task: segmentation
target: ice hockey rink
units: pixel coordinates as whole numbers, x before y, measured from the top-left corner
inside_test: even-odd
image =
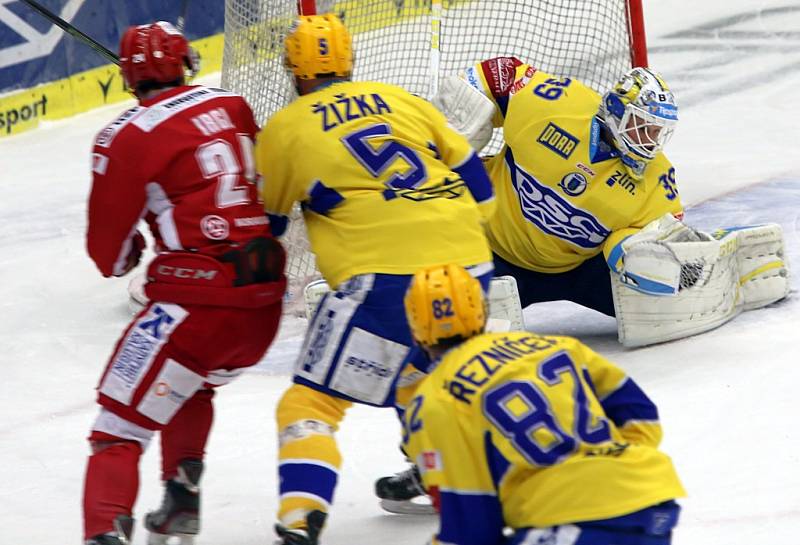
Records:
[[[700,229],[775,221],[783,226],[789,259],[796,272],[791,297],[771,307],[746,313],[718,329],[700,336],[637,350],[625,350],[617,343],[615,320],[569,304],[538,305],[526,310],[527,329],[545,333],[575,335],[625,368],[659,405],[665,432],[663,448],[672,457],[689,493],[673,543],[689,545],[759,545],[800,543],[800,431],[797,395],[800,388],[800,305],[797,291],[800,266],[799,214],[800,208],[800,30],[800,2],[787,0],[662,0],[644,3],[651,66],[662,72],[677,94],[681,120],[667,152],[676,167],[688,223]],[[93,135],[128,105],[120,104],[43,126],[39,130],[0,140],[0,447],[0,545],[81,543],[82,480],[88,448],[85,438],[96,413],[93,390],[115,341],[128,321],[126,279],[103,279],[84,252],[85,208],[90,182],[89,157]],[[260,545],[271,543],[277,504],[275,402],[289,382],[289,371],[301,339],[302,321],[291,319],[259,368],[218,392],[216,421],[209,448],[203,494],[203,530],[197,545]],[[334,508],[323,540],[326,545],[423,545],[437,524],[432,517],[395,516],[382,512],[371,492],[375,478],[406,468],[398,448],[398,428],[393,411],[354,407],[338,435],[345,458]],[[156,443],[142,460],[142,486],[135,513],[138,520],[161,500]],[[143,545],[147,537],[139,524],[133,543]]]

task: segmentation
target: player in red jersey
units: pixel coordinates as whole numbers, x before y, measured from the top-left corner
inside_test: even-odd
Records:
[[[156,431],[161,433],[162,477],[165,483],[164,505],[146,516],[145,525],[156,543],[175,535],[190,539],[199,529],[199,483],[205,446],[212,422],[214,387],[228,382],[261,359],[277,331],[285,285],[283,248],[273,237],[258,197],[252,150],[257,127],[251,110],[242,97],[220,89],[185,85],[185,76],[197,70],[197,58],[184,36],[167,22],[128,28],[120,43],[120,63],[124,81],[140,102],[98,133],[93,152],[93,183],[88,210],[87,250],[104,277],[124,275],[138,264],[145,242],[136,225],[145,218],[155,240],[156,256],[148,267],[145,291],[151,301],[132,321],[117,344],[98,386],[99,415],[88,437],[93,451],[89,458],[84,489],[84,531],[87,545],[121,545],[129,542],[132,529],[132,511],[138,488],[138,460]]]

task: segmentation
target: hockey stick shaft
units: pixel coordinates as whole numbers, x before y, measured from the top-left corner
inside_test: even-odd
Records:
[[[176,27],[182,34],[184,31],[186,17],[188,9],[189,0],[183,0],[181,6],[181,10],[179,15],[176,21]]]
[[[110,50],[72,25],[55,14],[34,0],[21,0],[41,15],[62,29],[67,33],[79,40],[84,42],[107,59],[115,64],[119,65],[119,57]]]
[[[431,77],[430,94],[431,99],[438,92],[439,84],[439,74],[441,58],[441,29],[442,7],[441,0],[431,0],[431,21],[430,60]]]

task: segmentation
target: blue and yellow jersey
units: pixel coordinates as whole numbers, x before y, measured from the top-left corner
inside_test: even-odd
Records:
[[[493,215],[489,223],[488,234],[493,251],[510,263],[534,271],[554,273],[570,270],[602,251],[608,256],[616,245],[645,225],[669,212],[681,218],[682,207],[675,183],[675,168],[661,152],[647,166],[641,178],[632,176],[604,134],[605,127],[597,116],[601,98],[597,93],[577,80],[550,75],[512,58],[499,58],[483,62],[467,71],[466,80],[494,101],[497,109],[493,124],[504,129],[505,144],[500,152],[487,160],[487,169],[494,184],[500,213]]]
[[[578,341],[567,337],[546,337],[527,332],[480,334],[446,353],[431,374],[421,382],[407,408],[403,418],[405,451],[421,470],[424,483],[440,512],[438,542],[462,545],[501,545],[503,528],[542,527],[617,517],[685,495],[670,458],[657,449],[662,436],[657,409],[635,382],[620,369]]]
[[[339,82],[297,99],[270,119],[256,140],[256,162],[263,179],[262,195],[266,212],[288,216],[295,202],[301,202],[311,245],[316,254],[318,268],[330,285],[335,287],[348,278],[361,273],[412,274],[422,267],[443,263],[470,265],[492,261],[483,225],[495,206],[492,185],[481,162],[464,138],[448,127],[444,116],[429,103],[396,86],[371,82]]]

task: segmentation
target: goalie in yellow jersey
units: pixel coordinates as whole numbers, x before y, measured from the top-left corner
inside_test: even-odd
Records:
[[[483,61],[459,76],[445,78],[434,101],[455,128],[481,150],[496,127],[503,128],[504,144],[500,152],[485,161],[498,199],[497,211],[489,220],[487,232],[493,252],[496,275],[512,275],[517,281],[522,306],[545,301],[568,300],[617,318],[619,339],[625,346],[640,346],[694,335],[721,325],[742,311],[763,307],[785,297],[790,289],[788,265],[784,259],[782,230],[778,224],[727,227],[710,234],[697,231],[682,223],[683,212],[676,184],[675,170],[662,151],[677,125],[678,110],[672,93],[662,77],[649,68],[631,68],[603,97],[576,79],[547,74],[510,56]]]
[[[452,122],[479,150],[487,143],[494,127],[503,127],[504,147],[486,163],[498,197],[498,212],[490,219],[488,233],[498,275],[509,274],[516,278],[523,306],[542,301],[569,300],[611,316],[615,315],[609,270],[619,273],[627,285],[653,296],[677,293],[677,281],[646,269],[623,265],[625,239],[667,213],[681,219],[683,211],[676,184],[675,170],[662,151],[677,123],[677,109],[672,92],[658,73],[646,68],[633,68],[603,97],[578,80],[547,74],[513,57],[492,58],[468,69],[462,76],[446,78],[435,101]]]
[[[480,284],[456,264],[424,268],[415,275],[404,302],[413,337],[433,360],[428,376],[419,382],[403,418],[405,452],[419,467],[424,485],[439,513],[440,527],[431,543],[459,545],[522,545],[543,543],[565,545],[668,545],[680,511],[675,499],[686,495],[669,457],[657,450],[662,434],[655,405],[626,373],[578,341],[567,337],[542,336],[528,332],[484,333],[487,307]],[[514,532],[509,538],[503,534],[506,528]]]
[[[481,161],[465,138],[448,127],[445,118],[434,106],[396,86],[379,83],[350,81],[352,59],[350,35],[336,16],[301,16],[286,38],[286,59],[300,97],[269,119],[256,140],[256,165],[263,178],[263,204],[277,226],[276,216],[288,216],[296,202],[300,202],[318,268],[333,291],[326,293],[318,304],[295,367],[293,383],[278,403],[280,505],[276,530],[285,545],[316,545],[333,497],[342,460],[333,436],[352,402],[393,408],[395,387],[406,362],[420,363],[403,313],[403,297],[416,269],[442,262],[455,262],[465,267],[487,287],[493,274],[492,257],[482,224],[494,208],[493,188]]]

